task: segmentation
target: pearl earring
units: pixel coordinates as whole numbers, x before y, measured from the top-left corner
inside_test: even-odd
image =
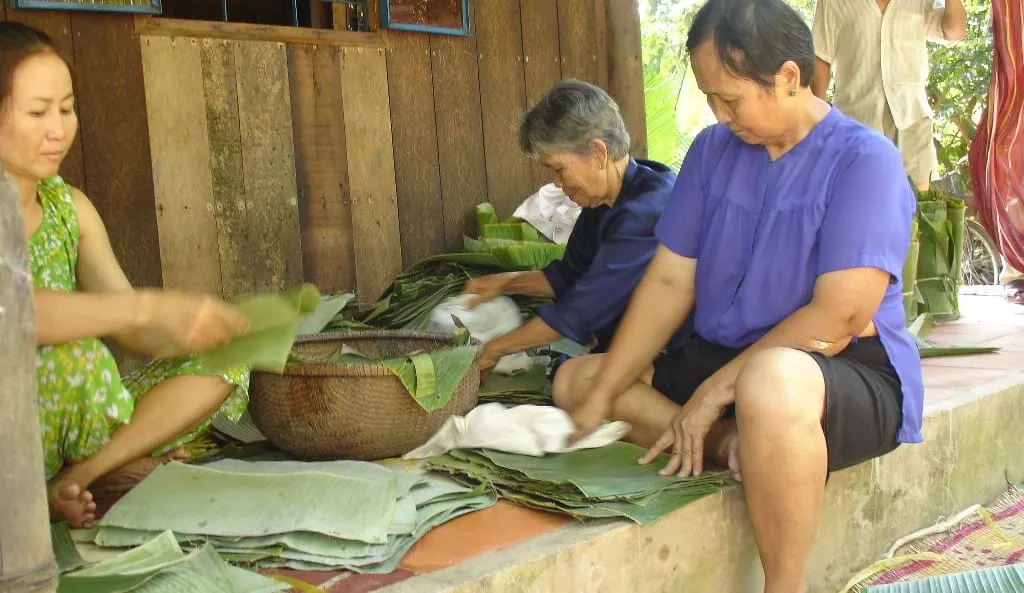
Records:
[[[796,88],[792,88],[789,92],[790,96],[796,96],[798,92]]]

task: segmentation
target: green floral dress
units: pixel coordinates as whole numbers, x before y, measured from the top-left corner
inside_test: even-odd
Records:
[[[63,467],[66,460],[81,460],[95,455],[105,446],[114,430],[128,422],[132,415],[135,401],[161,382],[174,376],[202,374],[199,362],[195,357],[170,360],[157,360],[122,379],[112,354],[99,339],[91,338],[53,346],[38,346],[36,355],[38,404],[40,409],[47,481]],[[44,215],[40,227],[29,240],[29,252],[34,286],[44,289],[69,292],[77,290],[76,268],[78,261],[79,232],[76,209],[70,187],[60,176],[40,182],[39,193]],[[224,374],[223,378],[237,387],[219,410],[233,420],[238,420],[248,404],[249,370],[243,367]],[[153,454],[161,454],[190,441],[209,425],[209,419],[187,435]]]

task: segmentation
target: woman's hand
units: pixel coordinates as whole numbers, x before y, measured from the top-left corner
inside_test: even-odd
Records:
[[[477,361],[480,371],[480,381],[483,383],[493,370],[502,355],[489,345],[481,349],[477,357]]]
[[[612,411],[613,397],[596,390],[591,392],[581,404],[568,413],[576,428],[576,432],[568,440],[569,445],[574,444],[599,428],[604,421],[610,418]]]
[[[717,402],[731,401],[727,395],[704,383],[672,420],[670,427],[655,443],[640,460],[640,464],[648,464],[660,454],[671,446],[672,452],[669,462],[659,473],[665,477],[676,472],[682,478],[692,474],[696,477],[702,473],[705,441],[713,423],[723,415],[726,405]]]
[[[164,344],[168,356],[200,353],[221,346],[248,329],[249,321],[238,309],[221,300],[210,296],[168,291],[143,290],[138,292],[140,303],[140,329],[152,333],[154,338]]]
[[[472,308],[501,296],[513,278],[512,274],[503,273],[481,276],[470,280],[464,285],[463,294],[473,294],[477,296],[469,301],[468,307]]]

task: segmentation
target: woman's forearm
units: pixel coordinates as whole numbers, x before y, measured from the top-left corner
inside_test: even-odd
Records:
[[[505,287],[505,292],[509,293],[542,298],[554,298],[554,291],[550,283],[544,273],[539,271],[532,271],[528,272],[507,272],[508,282]]]
[[[34,299],[37,334],[37,345],[54,345],[89,338],[111,337],[134,332],[143,325],[145,314],[141,296],[133,291],[102,293],[77,292],[69,293],[35,288]]]
[[[740,371],[746,363],[756,352],[771,348],[790,348],[810,352],[819,352],[830,357],[836,355],[848,346],[854,336],[845,321],[839,318],[825,307],[812,303],[797,310],[708,379],[708,384],[717,387],[713,391],[719,394],[732,396],[735,383]],[[714,402],[721,405],[733,404],[732,399]]]
[[[561,338],[561,334],[552,328],[539,317],[535,317],[528,322],[515,330],[495,339],[486,346],[494,355],[503,356],[520,352],[549,344]]]

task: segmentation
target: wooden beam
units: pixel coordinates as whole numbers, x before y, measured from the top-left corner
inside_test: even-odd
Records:
[[[51,548],[46,493],[44,481],[40,423],[35,394],[35,333],[32,293],[18,193],[12,184],[3,180],[0,184],[0,335],[4,336],[0,343],[0,444],[0,502],[0,582],[0,591],[12,593],[52,593],[57,587],[57,572]],[[0,169],[0,181],[5,179]]]
[[[197,37],[207,39],[222,39],[238,41],[258,41],[294,44],[327,45],[347,47],[384,48],[384,39],[375,33],[325,29],[319,29],[238,23],[231,23],[159,18],[147,16],[135,16],[135,23],[137,35],[159,35],[177,37]]]
[[[637,157],[644,158],[647,154],[647,139],[639,9],[636,1],[619,0],[606,2],[608,85],[608,92],[616,101],[631,137],[631,154]]]

